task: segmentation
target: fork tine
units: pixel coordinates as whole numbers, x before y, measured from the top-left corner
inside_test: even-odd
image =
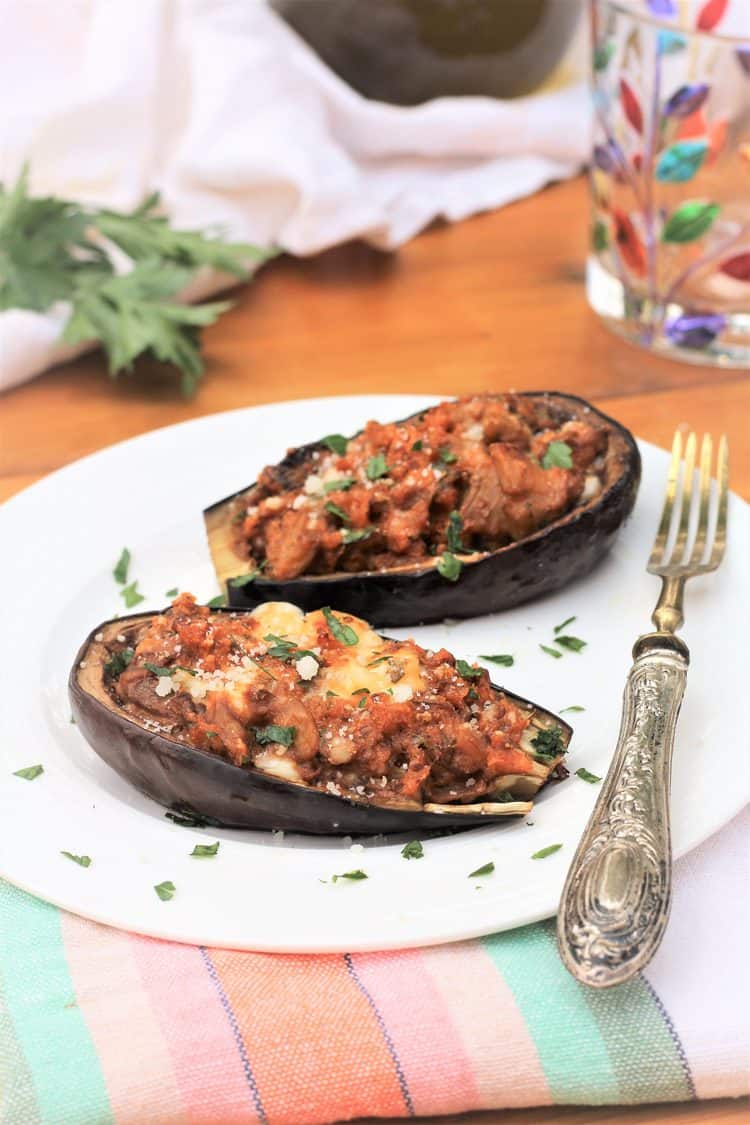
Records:
[[[664,552],[671,524],[682,453],[682,435],[680,430],[676,430],[672,445],[672,456],[668,474],[665,497],[659,526],[656,535],[651,555],[648,561],[648,566],[659,566],[662,562]]]
[[[729,455],[728,443],[726,436],[722,435],[719,442],[717,469],[718,495],[718,504],[717,519],[712,550],[710,557],[704,569],[712,570],[719,566],[724,554],[726,542],[728,507]]]
[[[688,436],[685,448],[685,454],[682,479],[682,489],[680,518],[678,532],[670,561],[671,566],[682,562],[687,542],[690,522],[695,462],[696,444],[695,433],[691,431]]]
[[[700,499],[700,507],[695,541],[688,565],[694,567],[701,563],[706,545],[708,530],[711,486],[712,439],[710,434],[704,433],[701,445],[700,462],[700,479],[699,483]]]

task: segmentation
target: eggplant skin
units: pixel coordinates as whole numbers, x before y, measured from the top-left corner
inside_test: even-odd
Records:
[[[604,488],[594,500],[574,507],[569,513],[530,536],[472,560],[464,560],[460,576],[455,583],[442,578],[433,562],[421,568],[404,568],[387,571],[307,576],[278,581],[261,578],[239,587],[232,586],[231,574],[216,572],[231,607],[250,609],[266,601],[290,601],[307,612],[329,605],[369,621],[375,627],[399,627],[437,622],[447,618],[466,618],[503,611],[555,591],[592,570],[608,550],[634,506],[641,475],[641,459],[635,440],[627,429],[577,396],[545,391],[526,392],[516,397],[536,400],[554,424],[585,417],[607,428],[610,437]],[[214,546],[224,514],[238,492],[204,510],[209,545],[216,560]],[[292,450],[276,468],[280,481],[323,446],[318,442]],[[243,573],[239,559],[237,577]]]
[[[78,728],[99,757],[137,790],[169,809],[194,815],[220,827],[285,831],[328,836],[357,834],[364,835],[463,828],[494,823],[505,817],[489,814],[443,813],[379,806],[332,795],[304,785],[281,781],[254,769],[240,768],[222,758],[145,728],[118,709],[104,687],[101,663],[93,667],[90,657],[95,636],[109,628],[119,633],[150,618],[143,614],[116,619],[95,628],[78,651],[68,682],[70,705]],[[573,729],[562,719],[505,690],[507,697],[536,711],[536,715],[561,729],[563,745],[567,748]],[[509,802],[506,813],[525,813],[531,806],[519,798],[517,810]]]

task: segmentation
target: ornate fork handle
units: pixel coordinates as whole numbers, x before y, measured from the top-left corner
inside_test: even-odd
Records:
[[[634,648],[634,661],[625,688],[621,726],[613,763],[584,835],[577,850],[564,888],[558,920],[558,938],[563,962],[578,980],[597,987],[608,987],[629,978],[649,961],[662,938],[671,904],[671,848],[669,810],[671,763],[675,728],[685,688],[689,654],[683,642],[674,636],[657,633],[641,637]]]

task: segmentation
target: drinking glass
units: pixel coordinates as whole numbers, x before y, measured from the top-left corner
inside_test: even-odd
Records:
[[[590,168],[592,222],[586,286],[590,303],[607,324],[630,341],[688,361],[750,368],[750,0],[647,0],[590,0],[594,118],[594,144]]]

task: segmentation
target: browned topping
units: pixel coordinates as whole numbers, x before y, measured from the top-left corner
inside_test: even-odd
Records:
[[[448,651],[428,652],[411,641],[383,640],[361,621],[346,614],[335,614],[335,624],[354,632],[357,643],[344,643],[333,635],[330,611],[305,614],[284,603],[266,603],[251,614],[213,613],[182,593],[171,608],[125,640],[135,650],[126,668],[115,660],[104,681],[113,700],[138,722],[240,765],[250,765],[286,780],[303,782],[325,791],[384,803],[409,801],[456,804],[498,800],[511,791],[517,778],[544,781],[551,764],[536,757],[529,739],[531,715],[491,686],[486,670],[461,675]]]
[[[293,468],[266,467],[254,489],[238,498],[231,512],[236,553],[271,578],[288,579],[301,575],[385,569],[427,561],[453,549],[449,534],[451,513],[458,513],[462,553],[489,551],[524,537],[562,516],[588,495],[592,480],[595,487],[607,444],[607,429],[588,421],[557,421],[524,398],[507,395],[488,397],[476,396],[442,404],[409,421],[384,425],[373,421],[338,454],[324,447]],[[565,444],[571,467],[545,466],[545,453],[552,442]]]

